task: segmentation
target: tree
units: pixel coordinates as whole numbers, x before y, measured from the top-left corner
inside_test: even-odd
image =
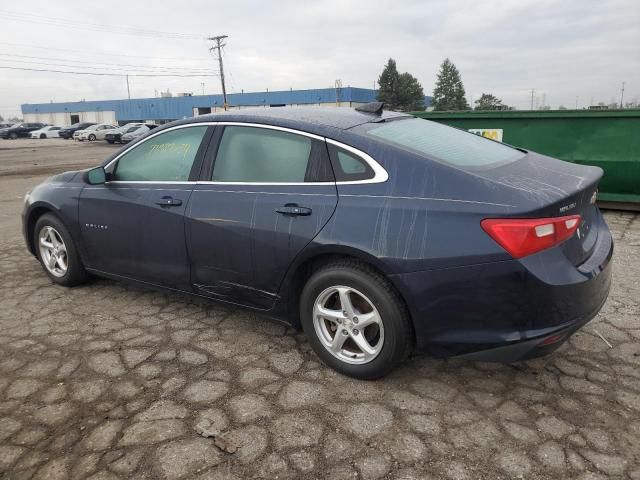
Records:
[[[479,99],[475,101],[475,110],[485,110],[483,111],[492,110],[506,110],[509,108],[500,99],[493,95],[489,94],[483,93]]]
[[[434,110],[466,110],[470,108],[465,97],[465,90],[458,70],[450,60],[446,58],[441,65],[433,95],[433,102]]]
[[[409,111],[424,110],[424,94],[422,86],[417,79],[407,72],[401,74],[398,72],[395,60],[390,58],[384,68],[378,80],[379,88],[377,96],[377,100],[385,103],[388,108],[392,110]]]

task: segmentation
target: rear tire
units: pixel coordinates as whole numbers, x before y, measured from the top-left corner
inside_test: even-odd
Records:
[[[107,143],[110,144],[114,144],[114,141],[112,140],[107,140]]]
[[[46,139],[46,137],[47,139],[46,134],[40,134],[40,139]]]
[[[74,242],[68,230],[58,218],[52,214],[45,214],[38,219],[35,226],[33,239],[37,256],[45,272],[54,283],[69,287],[80,285],[90,278],[83,265]]]
[[[325,265],[310,277],[302,291],[300,302],[300,315],[302,327],[311,346],[324,363],[342,374],[359,379],[371,380],[384,376],[405,360],[413,348],[414,336],[407,309],[399,295],[387,279],[368,265],[354,260],[342,260]]]

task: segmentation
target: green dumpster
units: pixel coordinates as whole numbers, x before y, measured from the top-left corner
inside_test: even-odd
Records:
[[[602,202],[616,202],[619,206],[640,209],[640,110],[557,110],[553,111],[475,111],[453,112],[413,112],[415,116],[439,122],[516,146],[564,160],[581,164],[600,166],[605,172],[599,188],[598,199]]]

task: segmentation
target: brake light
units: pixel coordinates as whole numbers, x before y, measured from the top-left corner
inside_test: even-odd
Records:
[[[512,256],[516,258],[521,258],[557,245],[571,237],[577,229],[580,221],[580,215],[536,219],[484,219],[481,223],[483,230]]]

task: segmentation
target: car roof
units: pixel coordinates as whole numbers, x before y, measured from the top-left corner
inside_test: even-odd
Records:
[[[317,106],[315,107],[279,107],[243,109],[204,115],[184,120],[176,123],[196,123],[212,121],[225,121],[266,124],[299,129],[322,135],[327,128],[333,129],[346,130],[362,124],[380,122],[391,118],[404,117],[411,117],[410,115],[398,112],[385,111],[380,115],[373,113],[360,112],[352,108],[340,107],[327,107]]]

